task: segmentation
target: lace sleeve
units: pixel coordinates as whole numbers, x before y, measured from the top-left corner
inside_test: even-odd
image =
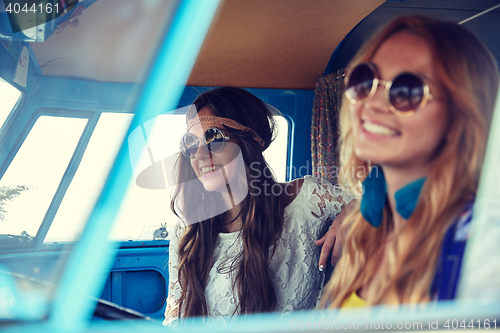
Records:
[[[178,280],[178,270],[179,266],[178,255],[178,250],[180,235],[181,234],[179,226],[177,226],[170,241],[169,250],[169,284],[166,309],[165,310],[165,318],[162,325],[176,325],[180,317],[179,299],[181,295],[181,289],[180,284]]]
[[[311,214],[316,218],[321,219],[325,217],[330,217],[334,218],[354,197],[337,185],[333,185],[326,181],[318,178],[312,178],[313,182],[309,183],[312,187],[305,192],[310,194],[311,210]]]
[[[318,270],[318,264],[321,252],[321,248],[315,245],[314,241],[322,237],[328,229],[335,217],[352,198],[344,193],[340,188],[332,185],[326,181],[310,176],[306,176],[299,192],[295,199],[285,209],[284,228],[271,263],[271,269],[277,294],[277,303],[276,310],[285,313],[301,310],[311,309],[315,307],[321,294],[325,273]]]

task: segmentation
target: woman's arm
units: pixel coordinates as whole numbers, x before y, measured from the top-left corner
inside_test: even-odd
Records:
[[[342,250],[343,241],[342,236],[340,231],[340,227],[345,217],[351,213],[356,205],[356,200],[351,200],[344,208],[334,219],[331,226],[324,236],[318,240],[313,243],[318,246],[322,246],[320,258],[318,267],[322,270],[326,267],[328,259],[331,255],[331,264],[335,265],[340,258]]]

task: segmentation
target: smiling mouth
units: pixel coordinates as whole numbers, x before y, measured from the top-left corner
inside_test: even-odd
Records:
[[[368,132],[369,133],[380,135],[391,136],[396,136],[400,134],[396,131],[388,127],[378,124],[373,123],[368,121],[364,121],[362,124],[362,128]]]
[[[216,171],[222,167],[221,165],[214,165],[216,166],[204,167],[200,168],[200,171],[202,175],[205,174]]]

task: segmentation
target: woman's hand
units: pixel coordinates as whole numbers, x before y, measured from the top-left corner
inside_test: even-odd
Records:
[[[343,239],[340,231],[340,227],[342,223],[346,216],[350,214],[354,208],[356,204],[356,200],[352,200],[349,204],[345,206],[343,210],[337,215],[329,229],[322,238],[313,242],[318,246],[322,246],[319,262],[319,270],[322,271],[326,267],[328,258],[331,256],[331,264],[335,265],[340,258],[342,251]]]

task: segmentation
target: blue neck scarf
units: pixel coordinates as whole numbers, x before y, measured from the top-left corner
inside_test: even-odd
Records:
[[[378,167],[373,167],[371,170],[369,175],[363,183],[364,187],[364,192],[361,200],[360,209],[363,216],[371,225],[377,228],[381,225],[383,217],[383,210],[387,200],[387,187],[384,175],[382,169]],[[405,219],[409,219],[411,216],[416,206],[422,188],[425,182],[426,178],[424,177],[408,184],[395,193],[396,211]]]

